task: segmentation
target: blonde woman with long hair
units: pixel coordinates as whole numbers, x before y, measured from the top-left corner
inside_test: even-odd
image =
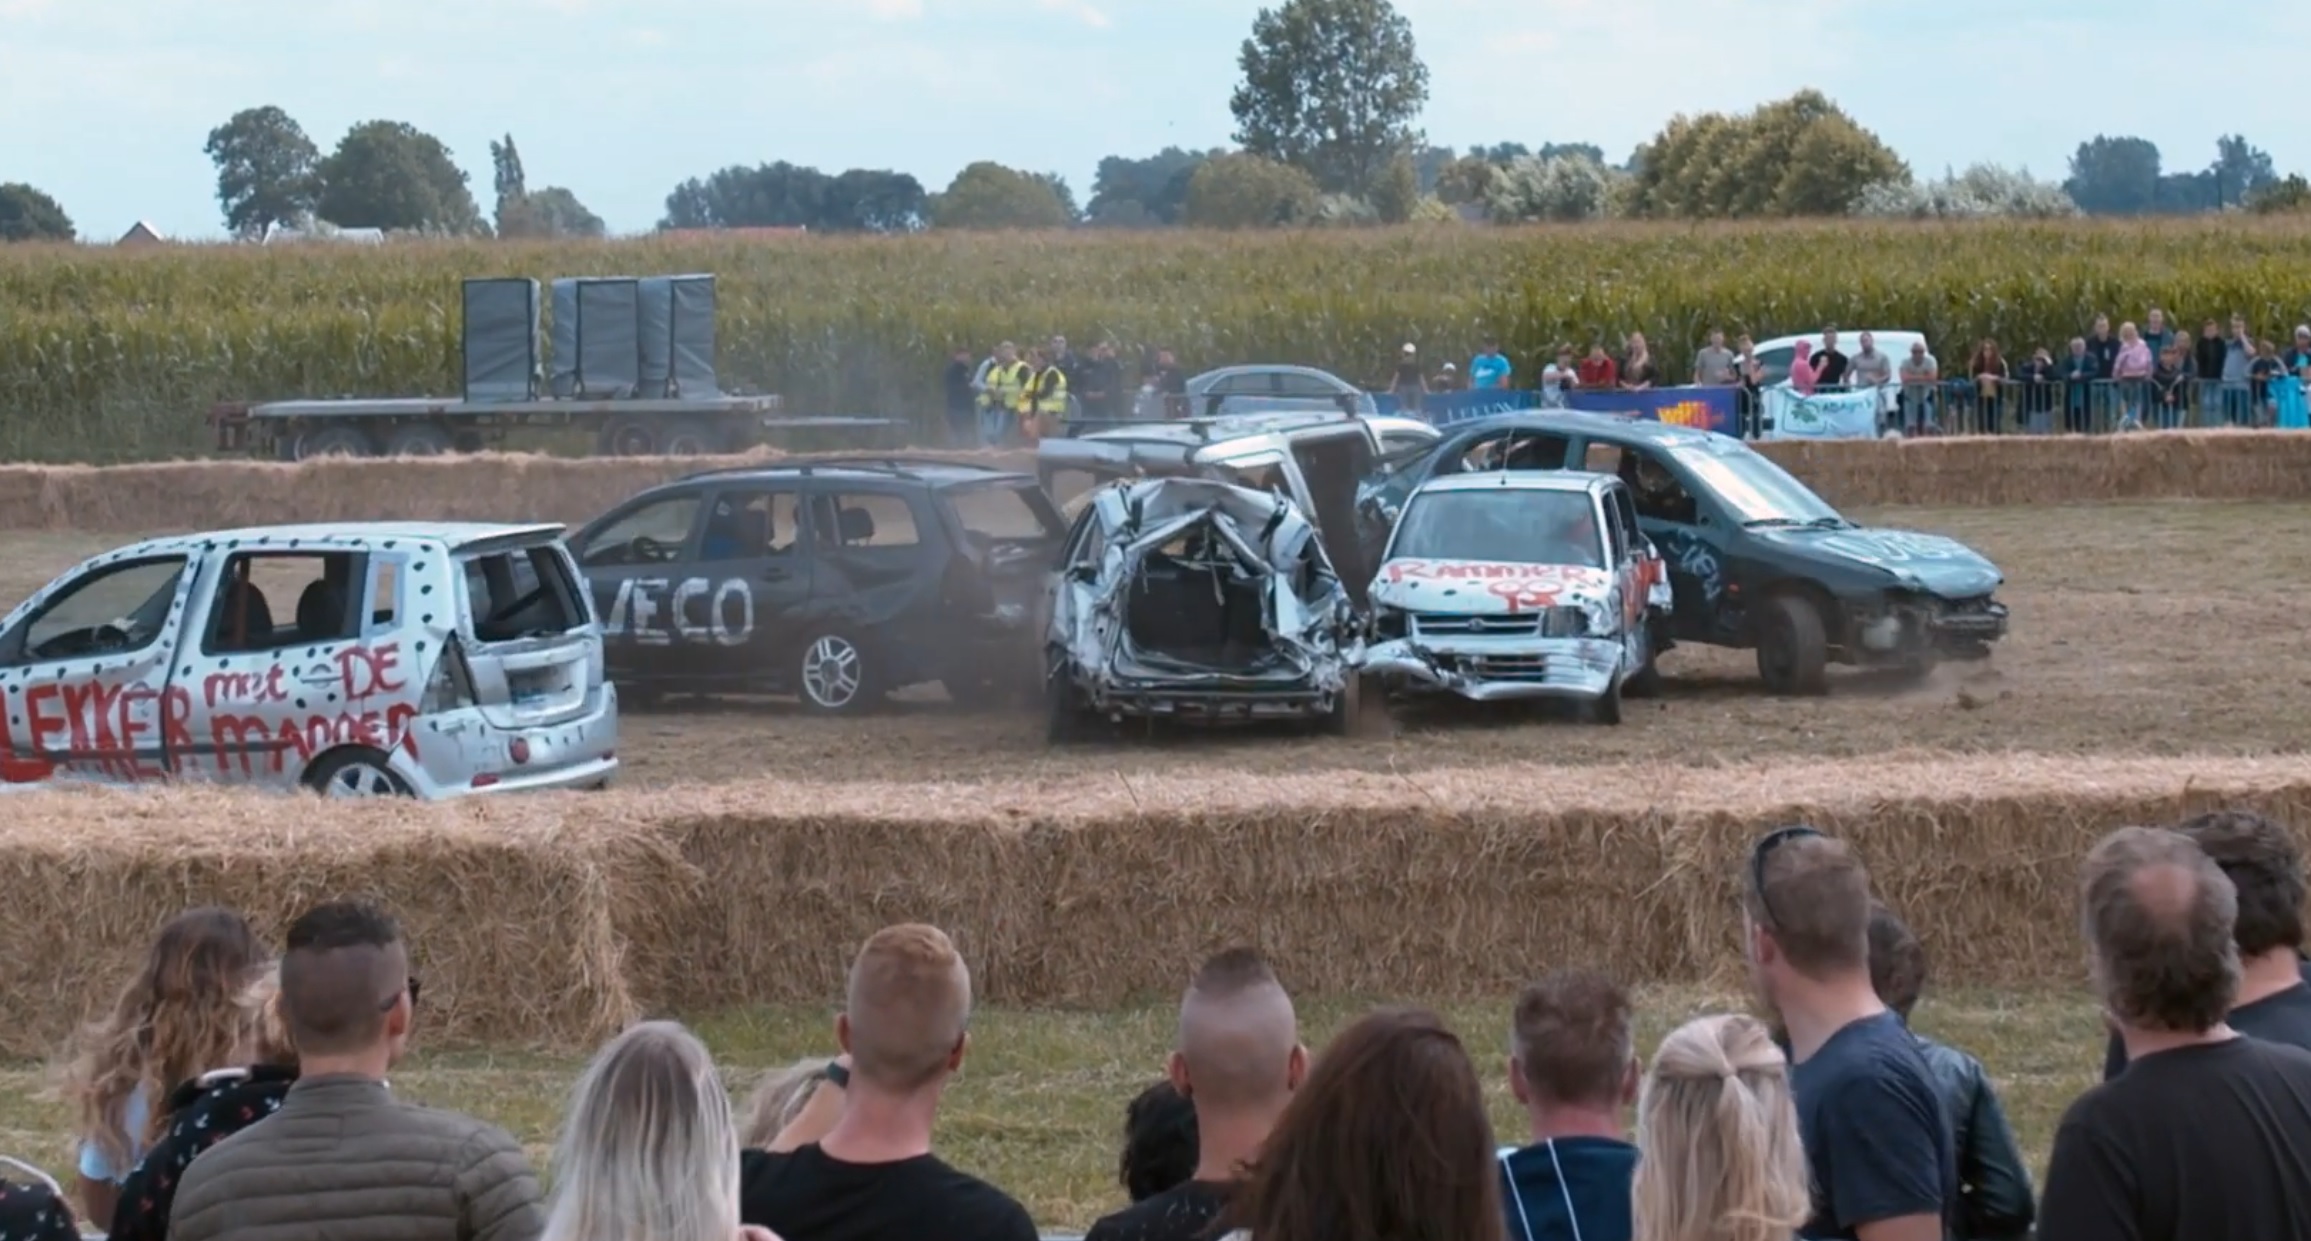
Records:
[[[706,1047],[683,1026],[670,1022],[647,1022],[631,1028],[601,1050],[578,1081],[554,1160],[554,1180],[542,1241],[777,1241],[767,1230],[740,1226],[739,1146],[729,1097]]]
[[[181,1084],[200,1074],[235,1062],[250,1033],[245,993],[271,959],[269,953],[240,914],[213,906],[180,914],[161,927],[135,977],[119,992],[109,1012],[79,1033],[64,1074],[63,1094],[79,1115],[78,1203],[85,1218],[102,1228],[111,1220],[120,1188],[167,1125],[164,1104]]]
[[[1786,1060],[1763,1023],[1743,1014],[1699,1018],[1673,1031],[1658,1048],[1642,1084],[1638,1107],[1638,1158],[1632,1191],[1635,1241],[1789,1241],[1811,1212],[1808,1168],[1802,1146]]]

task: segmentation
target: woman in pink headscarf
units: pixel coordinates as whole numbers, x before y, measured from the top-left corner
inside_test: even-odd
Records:
[[[1818,369],[1811,357],[1811,345],[1809,341],[1801,340],[1795,343],[1789,377],[1791,385],[1800,396],[1810,396],[1815,393],[1818,379]]]

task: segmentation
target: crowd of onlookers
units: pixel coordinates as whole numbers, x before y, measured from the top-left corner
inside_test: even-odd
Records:
[[[1766,1018],[1731,1012],[1684,1022],[1641,1062],[1629,992],[1590,969],[1557,968],[1525,990],[1507,1016],[1506,1080],[1528,1123],[1517,1145],[1496,1148],[1477,1052],[1430,1011],[1386,1007],[1356,1020],[1317,1052],[1305,1045],[1291,996],[1259,953],[1235,948],[1205,961],[1184,990],[1169,1062],[1127,1109],[1118,1178],[1132,1202],[1094,1224],[1086,1241],[1741,1241],[2003,1238],[2269,1241],[2311,1230],[2311,991],[2303,959],[2305,874],[2294,837],[2268,818],[2222,811],[2167,829],[2124,827],[2099,841],[2084,861],[2079,911],[2109,1035],[2106,1079],[2070,1104],[2039,1194],[1981,1063],[1908,1028],[1929,970],[1920,942],[1874,892],[1855,848],[1809,827],[1781,828],[1754,842],[1740,874],[1744,959]],[[518,1144],[493,1124],[402,1100],[389,1083],[421,1011],[408,945],[391,916],[359,903],[326,903],[295,921],[276,956],[236,913],[199,909],[168,922],[112,1010],[79,1037],[67,1080],[82,1132],[72,1201],[36,1185],[0,1193],[0,1238],[59,1241],[84,1219],[127,1241],[734,1241],[1032,1241],[1037,1229],[1016,1199],[939,1159],[933,1141],[942,1095],[970,1052],[971,972],[945,933],[916,923],[878,931],[855,956],[833,1033],[841,1055],[771,1076],[737,1109],[705,1047],[679,1024],[644,1022],[604,1046],[573,1087],[545,1191]]]
[[[1102,340],[1087,354],[1077,353],[1062,335],[1022,352],[1013,341],[1000,342],[986,358],[975,360],[969,348],[953,351],[943,376],[944,408],[951,447],[994,447],[1033,443],[1060,434],[1065,425],[1178,416],[1184,412],[1185,376],[1170,350],[1151,347],[1142,350],[1133,376],[1127,377],[1114,342]]]

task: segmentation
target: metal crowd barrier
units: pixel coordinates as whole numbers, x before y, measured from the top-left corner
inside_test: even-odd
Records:
[[[2265,428],[2277,426],[2282,384],[2302,382],[2284,374],[2268,380],[2222,381],[2189,377],[2142,380],[2007,380],[1984,386],[1968,379],[1882,386],[1892,401],[1881,401],[1880,430],[1912,435],[2105,434],[2128,430],[2166,430],[2228,427]],[[1742,419],[1743,437],[1757,439],[1770,430],[1763,400],[1744,396]],[[1821,386],[1817,393],[1843,393],[1861,390],[1852,386]]]

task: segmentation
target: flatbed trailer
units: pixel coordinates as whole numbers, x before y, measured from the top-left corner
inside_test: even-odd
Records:
[[[782,432],[801,430],[851,430],[877,440],[894,424],[890,419],[786,415],[776,395],[723,395],[711,397],[648,399],[541,398],[528,400],[475,402],[452,398],[314,399],[215,405],[209,415],[219,451],[297,460],[334,454],[362,457],[436,455],[499,448],[514,430],[573,430],[593,433],[598,456],[705,455],[743,450]]]

